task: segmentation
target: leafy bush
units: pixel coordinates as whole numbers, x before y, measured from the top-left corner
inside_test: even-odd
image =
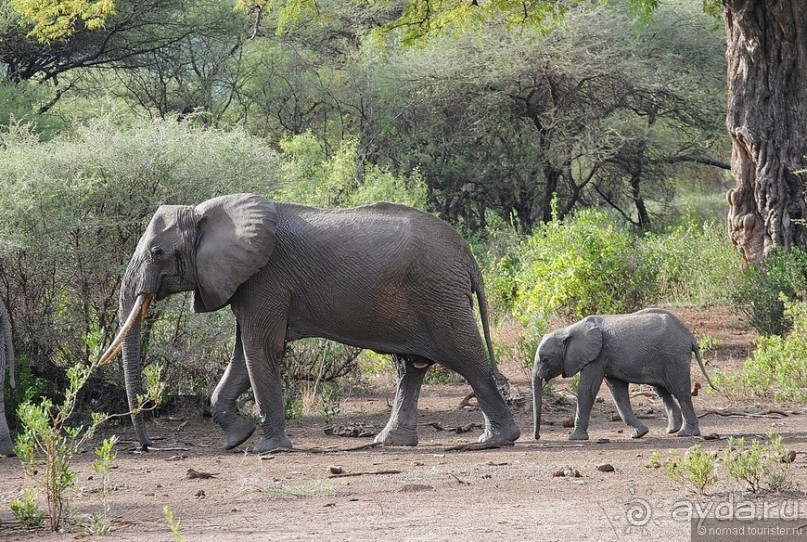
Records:
[[[704,450],[701,445],[697,444],[688,450],[686,454],[682,456],[676,452],[671,455],[663,466],[665,472],[669,478],[689,486],[700,494],[704,494],[708,486],[715,484],[719,480],[716,473],[717,465],[717,452]],[[658,463],[658,456],[653,456],[654,462]]]
[[[0,177],[5,185],[0,197],[3,219],[0,223],[0,281],[3,297],[14,320],[15,344],[40,374],[48,362],[64,368],[71,359],[87,359],[89,352],[83,338],[94,333],[102,333],[102,343],[108,344],[117,328],[118,291],[123,270],[144,227],[159,203],[192,204],[228,192],[247,191],[268,195],[275,188],[279,173],[279,158],[262,141],[238,131],[199,130],[184,122],[141,122],[119,127],[110,117],[97,119],[46,142],[40,142],[31,130],[14,124],[0,134]],[[188,308],[166,312],[167,328],[186,334]],[[196,330],[195,344],[217,344],[215,337],[206,337],[206,330]],[[176,357],[188,359],[189,365],[197,352],[176,351]],[[161,309],[171,309],[171,304],[157,304],[152,314],[159,318]]]
[[[792,460],[784,446],[782,438],[773,428],[768,431],[766,445],[760,439],[752,439],[750,446],[746,445],[744,437],[737,438],[729,437],[729,448],[724,452],[722,463],[730,477],[742,484],[744,488],[754,493],[766,491],[771,492],[778,492],[791,488],[793,483],[791,478],[792,470]]]
[[[726,234],[713,223],[680,227],[670,232],[638,234],[633,228],[618,217],[597,210],[584,210],[562,222],[553,221],[541,227],[521,244],[485,266],[495,299],[506,306],[512,302],[523,321],[536,324],[547,321],[550,316],[576,319],[588,314],[629,312],[659,302],[712,300],[726,297],[734,270],[740,266],[739,253],[732,248]]]
[[[516,309],[522,320],[542,332],[552,314],[576,319],[589,314],[627,312],[643,305],[647,297],[649,278],[638,257],[636,236],[624,222],[598,211],[584,210],[562,223],[554,220],[537,229],[525,242],[520,251],[521,264],[515,276],[518,293],[516,297]]]
[[[734,291],[734,278],[741,265],[741,254],[731,243],[723,223],[712,221],[701,225],[691,222],[663,233],[646,233],[639,242],[642,264],[653,277],[653,288],[647,297],[654,302],[697,302],[721,300],[729,300],[730,292]]]
[[[789,252],[778,250],[763,260],[750,266],[742,271],[736,288],[732,297],[735,306],[748,317],[750,324],[760,333],[766,335],[781,335],[787,332],[792,325],[792,321],[785,312],[785,301],[804,300],[807,289],[807,253],[795,247]]]
[[[793,322],[793,329],[789,334],[783,337],[776,335],[759,337],[756,350],[744,363],[741,371],[735,375],[716,374],[718,387],[738,396],[747,396],[770,397],[777,401],[786,400],[807,401],[807,303],[792,304],[785,301],[783,312],[785,317]]]

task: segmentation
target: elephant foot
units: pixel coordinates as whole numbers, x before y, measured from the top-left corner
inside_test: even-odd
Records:
[[[514,442],[522,435],[519,427],[513,424],[503,428],[487,428],[483,434],[479,437],[478,442]]]
[[[248,451],[254,453],[262,453],[277,450],[288,450],[292,449],[292,443],[285,434],[268,438],[263,436],[256,445],[249,447]]]
[[[583,430],[576,430],[569,436],[569,440],[589,440],[589,437],[587,431]]]
[[[0,456],[12,457],[16,456],[14,449],[14,446],[10,444],[7,445],[3,444],[4,445],[0,445]]]
[[[256,429],[256,425],[249,420],[238,415],[225,429],[224,444],[225,449],[228,450],[232,449],[240,445],[250,438]]]
[[[701,435],[698,427],[689,426],[685,424],[677,433],[677,436],[682,437],[697,436]]]
[[[666,432],[669,434],[677,433],[681,428],[681,423],[677,424],[679,425],[668,425]]]
[[[380,443],[384,446],[416,446],[418,443],[418,438],[416,430],[413,429],[409,430],[397,429],[399,430],[385,430],[378,434],[374,440],[374,442]]]
[[[634,430],[631,435],[631,438],[637,439],[642,437],[643,436],[648,433],[648,429],[647,427],[642,425],[643,426],[638,427],[634,427]]]

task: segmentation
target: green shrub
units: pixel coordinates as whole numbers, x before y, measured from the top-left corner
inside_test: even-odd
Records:
[[[791,474],[792,461],[788,456],[781,437],[773,428],[768,431],[766,445],[760,439],[753,439],[750,446],[746,445],[744,437],[737,438],[729,437],[729,448],[724,452],[722,463],[730,477],[742,484],[744,489],[756,493],[764,491],[773,492],[783,491],[791,488],[793,484]]]
[[[689,486],[699,494],[705,494],[707,487],[716,483],[718,479],[716,471],[717,465],[717,452],[704,450],[701,445],[697,444],[688,450],[686,454],[682,456],[676,452],[671,455],[663,466],[665,472],[669,478]],[[658,462],[658,456],[653,456],[654,461]]]
[[[717,222],[707,222],[700,225],[689,223],[663,233],[648,233],[641,238],[640,245],[642,265],[653,277],[653,287],[645,296],[653,302],[697,302],[729,300],[730,292],[734,291],[733,282],[737,272],[741,267],[741,254],[731,243],[724,224]]]
[[[741,272],[732,299],[736,307],[747,316],[749,323],[760,333],[766,335],[781,335],[787,332],[792,325],[792,321],[785,312],[785,301],[804,300],[807,289],[807,253],[795,247],[789,253],[781,250],[776,251],[763,260],[748,267]]]
[[[797,303],[783,302],[785,307],[783,311],[784,316],[793,323],[793,330],[784,337],[776,335],[759,337],[756,348],[750,357],[744,362],[742,370],[734,375],[716,374],[717,380],[716,385],[735,396],[747,396],[768,397],[778,401],[784,400],[807,401],[807,303]]]
[[[247,191],[270,196],[280,176],[278,156],[263,141],[236,130],[228,132],[195,128],[189,123],[143,121],[120,127],[112,115],[92,121],[43,143],[25,126],[11,125],[0,134],[0,178],[4,179],[0,202],[4,217],[0,222],[0,284],[15,325],[15,341],[37,360],[52,360],[63,369],[76,359],[87,359],[89,353],[82,337],[101,331],[103,344],[108,344],[117,328],[117,296],[123,271],[146,224],[159,204],[193,204],[223,193]],[[165,334],[176,335],[175,349],[163,358],[183,361],[192,367],[199,352],[181,350],[182,340],[192,334],[185,326],[194,325],[199,319],[188,319],[188,303],[180,298],[175,303],[156,304],[151,313],[157,320],[165,309]],[[223,367],[230,353],[227,342],[219,340],[217,328],[193,329],[194,344],[225,345],[224,351],[217,351],[218,367]],[[113,373],[120,364],[111,364],[104,372],[119,382],[121,376]],[[232,324],[226,324],[226,332],[232,334]]]
[[[522,322],[542,333],[552,314],[576,319],[589,314],[626,312],[642,307],[652,289],[651,278],[641,264],[636,237],[629,225],[619,219],[595,210],[584,210],[562,222],[554,220],[538,228],[523,244],[520,251],[521,264],[515,277],[518,292],[515,305]]]

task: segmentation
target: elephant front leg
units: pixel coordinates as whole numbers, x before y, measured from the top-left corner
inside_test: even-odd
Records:
[[[640,438],[648,432],[648,428],[637,418],[630,403],[629,386],[628,382],[616,379],[606,377],[606,382],[612,395],[619,414],[622,420],[625,424],[634,428],[631,438]]]
[[[256,427],[254,423],[239,414],[236,402],[239,396],[250,388],[249,374],[246,365],[239,328],[237,328],[235,346],[231,360],[211,397],[211,408],[213,420],[224,430],[224,447],[229,450],[245,442],[253,433]]]
[[[281,375],[280,371],[284,349],[284,343],[282,338],[271,346],[263,347],[264,339],[251,340],[245,334],[244,339],[244,352],[249,376],[260,417],[259,424],[261,434],[259,442],[254,446],[250,447],[250,451],[258,453],[279,449],[292,449],[292,444],[285,432],[285,414]]]
[[[393,355],[398,375],[396,393],[390,417],[385,427],[375,438],[375,442],[379,442],[386,446],[414,446],[418,444],[417,427],[417,405],[423,380],[428,369],[427,364],[417,366],[410,360],[401,356]]]
[[[602,371],[591,370],[592,366],[588,366],[582,371],[578,386],[578,397],[574,425],[574,431],[569,437],[570,440],[589,440],[588,429],[590,416],[593,405],[601,384],[604,375]]]

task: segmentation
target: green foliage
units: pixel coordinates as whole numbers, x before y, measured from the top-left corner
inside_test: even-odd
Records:
[[[11,500],[9,504],[14,516],[20,523],[23,528],[28,529],[40,528],[44,519],[44,515],[39,511],[38,504],[39,491],[34,487],[23,488],[20,496]]]
[[[99,447],[95,449],[96,458],[93,462],[93,469],[101,478],[101,494],[102,508],[100,513],[94,517],[90,526],[90,533],[103,536],[109,534],[111,530],[112,522],[110,515],[110,505],[108,499],[113,487],[111,480],[111,463],[115,460],[117,453],[115,449],[117,442],[117,437],[113,436],[109,438],[104,439]]]
[[[341,403],[343,399],[343,389],[337,382],[329,382],[323,385],[321,395],[322,405],[321,412],[323,420],[326,425],[332,424],[335,418],[341,410]]]
[[[66,492],[76,484],[76,474],[71,468],[71,462],[87,442],[93,438],[98,427],[110,418],[104,413],[92,413],[90,423],[86,426],[69,424],[71,418],[76,411],[78,395],[98,366],[99,345],[96,338],[88,340],[94,361],[88,365],[78,364],[69,367],[67,371],[68,385],[64,393],[64,401],[57,406],[48,398],[44,398],[37,404],[26,402],[19,407],[18,414],[23,430],[18,436],[15,452],[22,461],[24,472],[44,489],[47,500],[51,531],[58,531],[63,524],[65,507],[68,497]],[[160,401],[159,392],[161,384],[150,379],[157,375],[152,371],[144,374],[147,380],[145,396],[137,398],[140,403],[137,412],[144,410],[142,406],[147,401],[158,405]],[[100,447],[98,468],[107,468],[113,456],[114,439],[107,439]]]
[[[760,439],[752,439],[751,446],[747,445],[744,437],[737,438],[729,437],[729,448],[724,452],[722,463],[730,477],[743,485],[745,489],[753,493],[764,492],[780,492],[791,488],[793,484],[791,474],[792,461],[788,456],[781,437],[772,427],[767,433],[767,444],[763,444]]]
[[[361,165],[357,143],[352,140],[344,140],[335,154],[324,160],[320,143],[312,133],[307,133],[281,140],[282,157],[283,189],[279,195],[280,199],[321,207],[340,206],[353,206],[382,201],[401,203],[422,209],[426,207],[427,186],[417,170],[407,177],[394,176],[387,168],[370,164]]]
[[[717,452],[704,450],[701,445],[697,444],[688,450],[683,457],[676,452],[670,455],[664,467],[665,474],[673,480],[689,486],[699,494],[705,494],[707,487],[716,483],[718,479],[716,472],[717,464]]]
[[[756,348],[750,357],[744,362],[742,370],[734,376],[716,372],[716,385],[735,396],[750,396],[771,398],[776,401],[790,400],[807,401],[807,302],[793,304],[785,302],[784,316],[793,322],[793,329],[789,334],[783,337],[776,335],[759,337]]]
[[[709,301],[724,299],[730,288],[732,273],[739,265],[739,254],[732,248],[726,234],[713,223],[681,227],[666,233],[639,233],[616,217],[600,211],[584,210],[566,218],[563,222],[555,220],[540,227],[526,240],[496,250],[500,257],[488,255],[482,258],[489,299],[500,312],[514,311],[524,325],[541,335],[552,318],[577,319],[589,314],[629,312],[658,302]]]
[[[742,271],[732,297],[735,306],[746,315],[752,326],[760,333],[767,335],[782,335],[790,329],[792,322],[785,310],[786,301],[804,300],[807,289],[807,253],[794,246],[791,251],[777,250],[762,261],[753,264]]]
[[[43,42],[62,40],[73,35],[79,27],[83,26],[90,30],[96,30],[104,27],[107,17],[115,12],[115,0],[10,0],[9,5],[23,16],[25,21],[32,27],[29,34]]]
[[[270,195],[279,176],[279,158],[264,142],[239,131],[204,130],[187,123],[167,122],[138,122],[125,126],[117,125],[113,114],[81,125],[44,143],[25,126],[12,125],[0,134],[0,176],[5,181],[0,200],[4,220],[0,221],[0,274],[9,311],[14,315],[15,339],[42,358],[64,367],[72,360],[88,358],[88,347],[83,338],[100,331],[102,344],[108,344],[117,328],[117,298],[122,274],[144,227],[159,204],[196,204],[212,196],[239,191]],[[152,314],[158,317],[165,309],[167,322],[153,327],[173,350],[154,350],[162,359],[192,366],[200,350],[182,350],[192,330],[195,345],[228,345],[217,325],[206,328],[200,323],[222,317],[190,321],[187,303],[180,296],[154,308]],[[226,360],[230,351],[216,351]],[[231,315],[227,332],[232,334]]]
[[[168,523],[171,530],[171,535],[175,542],[184,542],[184,538],[181,532],[181,521],[175,517],[173,511],[166,505],[163,509],[163,513],[165,518]]]
[[[635,237],[625,224],[599,212],[584,210],[565,222],[554,220],[540,228],[528,238],[521,253],[521,268],[515,279],[519,289],[516,306],[522,320],[538,333],[542,333],[550,316],[556,314],[575,319],[589,314],[625,312],[643,303],[643,287],[647,282],[636,258]]]

